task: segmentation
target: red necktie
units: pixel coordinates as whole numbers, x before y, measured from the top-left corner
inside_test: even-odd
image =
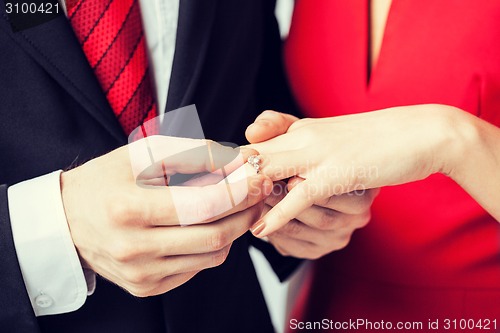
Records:
[[[157,108],[154,100],[152,82],[149,74],[145,40],[141,22],[139,5],[137,0],[67,0],[67,6],[68,18],[88,60],[112,108],[127,136],[133,130],[144,122],[157,116]]]

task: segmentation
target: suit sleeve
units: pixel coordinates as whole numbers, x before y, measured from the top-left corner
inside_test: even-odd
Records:
[[[38,332],[38,326],[24,283],[17,257],[13,240],[9,216],[7,194],[7,186],[0,184],[0,251],[1,255],[0,266],[0,325],[2,331],[11,332]]]

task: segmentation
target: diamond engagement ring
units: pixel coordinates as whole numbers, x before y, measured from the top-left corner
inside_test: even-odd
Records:
[[[260,170],[260,164],[262,161],[261,157],[257,155],[252,155],[248,157],[247,162],[255,169],[258,174]]]

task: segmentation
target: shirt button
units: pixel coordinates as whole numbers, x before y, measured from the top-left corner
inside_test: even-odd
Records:
[[[53,302],[52,298],[50,296],[43,294],[36,297],[35,300],[36,305],[41,308],[47,308],[51,306],[52,306]]]

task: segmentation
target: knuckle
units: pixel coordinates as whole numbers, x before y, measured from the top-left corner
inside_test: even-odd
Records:
[[[273,242],[272,244],[273,244],[275,248],[281,256],[287,257],[291,256],[291,253],[289,252],[277,242]]]
[[[124,278],[130,285],[139,286],[144,286],[149,280],[149,275],[145,272],[139,269],[135,268],[134,269],[130,269],[124,272]]]
[[[136,266],[127,266],[122,269],[122,278],[129,286],[134,287],[138,289],[143,289],[147,287],[151,281],[151,275],[146,270]]]
[[[335,245],[332,251],[336,251],[341,250],[347,247],[349,243],[351,238],[351,234],[348,234],[344,236],[339,238],[335,244]]]
[[[311,123],[312,119],[310,118],[302,118],[296,121],[290,126],[288,131],[293,131],[310,123]]]
[[[131,295],[132,295],[136,297],[143,298],[151,296],[153,296],[153,294],[150,289],[138,286],[132,285],[125,288]]]
[[[315,248],[306,253],[306,255],[305,259],[315,260],[319,259],[325,255],[326,253],[317,248]]]
[[[317,229],[326,231],[327,230],[331,230],[334,228],[334,224],[335,218],[333,212],[327,211],[322,214],[320,218],[318,218],[315,225]]]
[[[115,200],[111,203],[113,204],[108,205],[108,216],[112,224],[121,225],[129,221],[131,217],[135,215],[135,211],[133,202],[127,198],[122,197]]]
[[[138,254],[136,249],[132,243],[122,240],[114,242],[110,252],[111,257],[116,261],[120,263],[126,263],[136,258]]]
[[[298,221],[293,220],[288,223],[285,226],[283,231],[278,233],[287,235],[293,237],[300,235],[302,230],[302,227]]]
[[[219,266],[223,264],[227,258],[229,251],[227,248],[225,248],[215,252],[212,256],[212,266],[215,267]]]
[[[224,231],[218,230],[216,231],[211,233],[208,237],[207,246],[208,244],[208,249],[211,251],[217,251],[221,250],[229,244],[231,240],[228,233]]]
[[[358,228],[362,228],[364,227],[370,222],[372,215],[370,209],[363,214],[360,215],[360,222],[359,220]]]

